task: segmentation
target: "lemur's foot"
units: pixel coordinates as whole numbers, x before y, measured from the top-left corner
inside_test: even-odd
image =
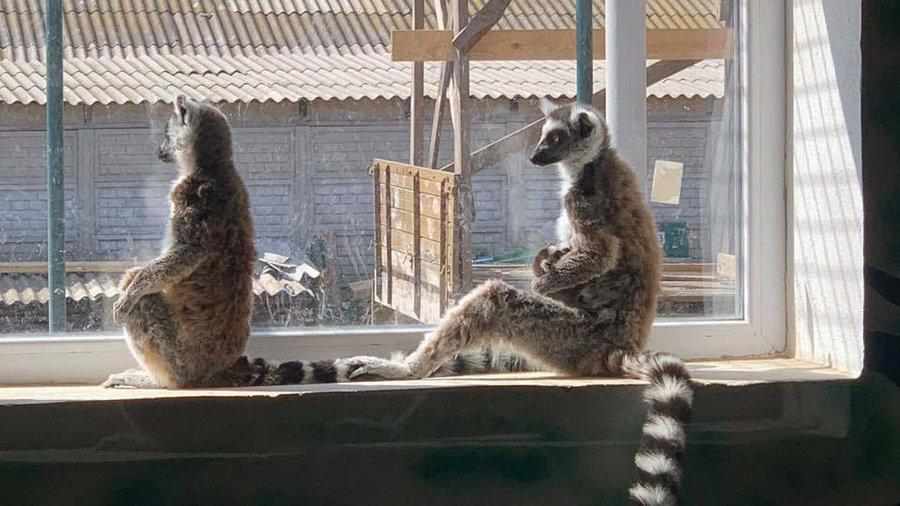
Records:
[[[368,379],[368,377],[374,377],[374,379],[388,380],[413,379],[414,377],[409,367],[405,362],[397,360],[390,360],[377,357],[360,356],[347,359],[348,369],[348,377],[352,380],[357,380]]]
[[[141,389],[157,389],[161,388],[146,371],[139,369],[129,369],[120,373],[112,374],[101,385],[102,388],[108,388],[127,387]]]

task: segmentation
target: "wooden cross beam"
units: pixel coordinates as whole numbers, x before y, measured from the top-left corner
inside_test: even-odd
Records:
[[[541,118],[471,153],[470,167],[473,175],[482,169],[498,163],[511,154],[523,152],[538,141],[544,119]],[[648,67],[646,81],[648,87],[697,63],[700,60],[658,61]],[[605,101],[606,89],[599,91],[592,96],[593,107],[602,108]],[[446,171],[454,170],[452,163],[440,168]]]
[[[576,30],[499,30],[482,32],[480,40],[474,36],[480,28],[472,27],[471,34],[463,38],[448,30],[398,30],[392,32],[392,62],[453,61],[460,43],[467,46],[466,57],[471,61],[498,60],[532,61],[537,60],[573,60],[576,53]],[[647,29],[647,58],[654,60],[685,60],[724,59],[731,55],[732,30],[724,28],[688,30]],[[593,55],[595,60],[605,59],[605,30],[593,31]]]
[[[467,23],[465,27],[458,31],[452,41],[453,46],[458,50],[464,53],[468,53],[473,46],[480,41],[485,34],[501,19],[506,8],[510,4],[511,0],[489,0],[481,10]]]
[[[434,111],[432,119],[432,124],[431,137],[428,155],[428,168],[436,168],[439,152],[440,134],[444,108],[445,98],[453,72],[453,68],[454,62],[444,62],[441,69],[440,81],[434,105]]]

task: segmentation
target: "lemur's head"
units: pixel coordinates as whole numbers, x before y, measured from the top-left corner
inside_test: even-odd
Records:
[[[218,160],[230,159],[232,155],[230,127],[227,119],[221,111],[211,104],[205,101],[192,100],[183,95],[178,95],[174,102],[173,112],[166,123],[164,135],[159,148],[158,156],[161,161],[169,163],[177,162],[186,169],[195,166],[198,161],[205,164],[214,163]]]
[[[593,159],[609,146],[608,128],[600,113],[590,106],[574,103],[559,105],[545,98],[541,100],[541,108],[545,116],[545,120],[542,130],[541,138],[530,157],[532,163],[539,166],[544,166],[560,162],[575,165],[582,165]]]

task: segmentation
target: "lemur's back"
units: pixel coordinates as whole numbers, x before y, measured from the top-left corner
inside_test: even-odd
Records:
[[[183,333],[193,339],[202,336],[209,339],[220,339],[221,345],[243,349],[249,330],[249,318],[252,305],[252,274],[255,251],[253,239],[254,233],[246,188],[231,164],[227,163],[208,173],[185,176],[174,188],[171,196],[174,206],[173,227],[178,228],[174,222],[180,209],[204,216],[200,231],[188,226],[180,231],[181,239],[207,249],[213,254],[190,275],[164,292],[182,326]]]

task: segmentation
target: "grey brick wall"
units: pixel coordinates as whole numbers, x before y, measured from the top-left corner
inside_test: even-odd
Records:
[[[314,103],[303,117],[295,104],[285,104],[283,109],[228,109],[234,126],[235,158],[251,194],[259,250],[296,255],[310,238],[332,234],[337,248],[333,255],[341,272],[348,280],[369,275],[372,269],[373,213],[372,181],[367,172],[373,157],[407,161],[409,135],[402,104],[393,100],[360,104]],[[175,175],[173,169],[155,159],[160,125],[156,109],[147,112],[130,105],[119,113],[113,108],[96,115],[85,114],[82,124],[71,120],[66,137],[66,171],[67,235],[71,259],[97,259],[148,258],[158,253],[168,211],[167,192]],[[497,255],[517,246],[536,246],[553,238],[553,223],[559,211],[558,176],[555,170],[532,167],[521,153],[479,173],[472,181],[477,213],[472,247],[477,255]],[[0,115],[0,261],[43,259],[46,232],[43,134],[39,122],[6,124]],[[675,116],[668,112],[650,116],[648,181],[652,174],[652,163],[656,158],[684,162],[685,171],[681,206],[654,206],[659,221],[687,221],[692,230],[691,253],[700,257],[704,226],[706,181],[703,169],[709,125],[705,113]],[[474,149],[508,134],[536,117],[534,109],[520,110],[500,101],[476,106],[471,141]],[[448,119],[442,134],[441,163],[446,163],[453,153]],[[34,106],[31,114],[12,114],[17,121],[42,114],[44,109]]]
[[[47,222],[46,136],[40,132],[24,132],[13,131],[0,133],[0,259],[11,261],[46,258]],[[79,239],[79,218],[77,196],[76,162],[78,153],[74,134],[67,132],[64,137],[65,211],[67,247],[74,247]]]

